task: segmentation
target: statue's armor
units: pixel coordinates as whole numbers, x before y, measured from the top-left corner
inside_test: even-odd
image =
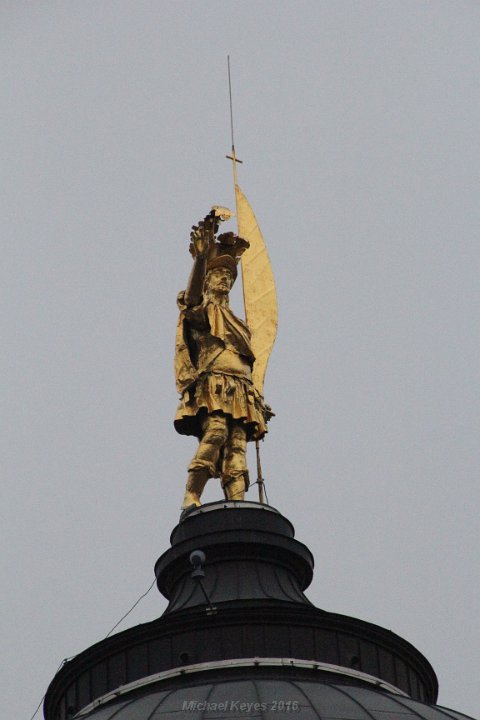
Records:
[[[266,412],[263,400],[254,387],[252,379],[252,369],[254,358],[250,345],[250,332],[248,326],[227,307],[208,301],[193,307],[186,307],[183,292],[178,299],[180,315],[177,337],[176,374],[181,396],[175,419],[175,427],[179,433],[201,437],[204,433],[201,421],[204,414],[221,413],[244,426],[248,440],[262,438],[266,431]],[[185,382],[186,376],[191,381]]]

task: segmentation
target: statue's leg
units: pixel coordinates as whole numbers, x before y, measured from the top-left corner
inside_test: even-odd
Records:
[[[218,476],[218,466],[220,454],[228,436],[227,418],[220,414],[213,414],[204,416],[201,424],[202,434],[197,451],[188,468],[189,472],[187,482],[185,496],[181,508],[187,508],[193,504],[197,506],[201,504],[200,498],[208,478]]]
[[[247,443],[245,427],[240,423],[235,421],[231,421],[227,441],[225,445],[222,472],[222,485],[228,500],[237,500],[242,501],[249,484],[248,473],[246,461],[246,449]]]
[[[184,497],[181,508],[184,509],[191,507],[193,505],[199,506],[201,503],[200,498],[206,483],[209,477],[208,472],[204,467],[203,469],[193,470],[189,470]]]

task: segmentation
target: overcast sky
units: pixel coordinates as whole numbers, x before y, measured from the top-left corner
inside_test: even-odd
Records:
[[[29,718],[61,661],[101,639],[152,581],[154,560],[169,546],[169,535],[178,518],[186,471],[196,441],[175,434],[172,423],[177,401],[172,368],[177,292],[184,288],[191,264],[188,248],[189,228],[215,204],[234,206],[231,168],[224,156],[230,147],[226,55],[231,55],[239,179],[264,232],[276,276],[280,314],[278,338],[266,377],[266,398],[277,413],[262,449],[269,501],[294,523],[297,537],[315,553],[316,575],[307,596],[319,607],[381,624],[413,643],[431,662],[440,680],[440,703],[472,715],[480,714],[479,591],[479,260],[479,72],[480,2],[461,0],[333,0],[264,2],[128,0],[41,1],[4,0],[0,3],[1,125],[0,152],[3,315],[2,429],[5,500],[2,523],[2,702],[6,719]],[[156,618],[167,604],[154,588],[120,629]],[[212,480],[205,499],[221,498],[218,484]]]

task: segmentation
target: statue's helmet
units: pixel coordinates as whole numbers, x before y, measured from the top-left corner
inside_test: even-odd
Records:
[[[237,265],[241,256],[250,245],[247,241],[231,232],[220,234],[209,246],[206,269],[207,273],[211,270],[217,267],[227,267],[232,274],[234,281],[237,276]]]

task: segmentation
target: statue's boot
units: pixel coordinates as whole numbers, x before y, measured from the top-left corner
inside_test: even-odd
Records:
[[[186,489],[182,505],[182,509],[190,508],[192,505],[196,506],[200,506],[201,502],[200,498],[208,478],[208,469],[189,470],[186,486]]]
[[[244,474],[233,477],[226,477],[222,479],[222,484],[227,500],[238,501],[244,501],[245,491],[248,487]]]

